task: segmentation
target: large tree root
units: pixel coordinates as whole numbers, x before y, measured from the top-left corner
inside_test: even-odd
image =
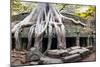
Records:
[[[77,24],[80,24],[84,26],[86,25],[80,21],[78,21],[72,18],[66,17],[61,15],[59,11],[52,6],[51,4],[45,3],[41,3],[41,5],[40,3],[36,9],[33,9],[33,10],[28,17],[27,17],[22,21],[14,26],[12,29],[12,33],[15,33],[16,45],[16,47],[19,51],[21,47],[20,37],[19,34],[21,31],[21,29],[27,26],[31,26],[28,34],[28,42],[27,49],[29,50],[31,48],[31,44],[32,38],[33,37],[35,38],[34,47],[36,49],[37,53],[39,53],[41,57],[42,55],[42,51],[41,53],[42,49],[41,51],[42,47],[41,47],[42,45],[42,40],[44,36],[44,35],[48,35],[48,42],[47,49],[44,53],[45,55],[46,51],[48,51],[50,49],[52,41],[53,33],[56,35],[57,35],[57,43],[58,41],[57,46],[57,48],[60,49],[66,49],[66,45],[65,34],[66,33],[65,30],[65,26],[63,24],[62,19],[67,19],[72,21]],[[33,52],[35,51],[33,50],[32,50]]]

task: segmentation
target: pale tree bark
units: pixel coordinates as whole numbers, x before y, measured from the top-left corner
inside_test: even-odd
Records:
[[[30,29],[28,35],[28,42],[27,49],[30,49],[31,47],[32,38],[34,35],[35,40],[34,41],[34,48],[36,48],[37,52],[40,52],[38,53],[42,54],[40,50],[41,50],[42,41],[45,34],[48,34],[48,39],[47,50],[45,52],[50,49],[52,41],[53,33],[57,35],[57,43],[58,41],[57,46],[57,48],[60,49],[66,49],[66,45],[65,32],[66,34],[65,29],[65,27],[62,21],[62,19],[66,19],[71,20],[75,23],[78,24],[80,24],[84,26],[86,25],[80,21],[77,21],[72,18],[66,17],[61,15],[59,11],[55,8],[54,7],[52,4],[44,3],[39,4],[36,8],[33,9],[29,16],[27,16],[24,20],[17,24],[12,28],[12,33],[15,33],[16,44],[18,47],[19,49],[21,46],[19,38],[19,33],[21,32],[20,30],[28,25],[30,25]],[[52,31],[55,30],[55,32]]]
[[[19,34],[20,36],[21,28],[18,28],[15,33],[14,35],[15,39],[15,42],[16,46],[15,44],[15,49],[20,50],[21,50],[21,40]]]

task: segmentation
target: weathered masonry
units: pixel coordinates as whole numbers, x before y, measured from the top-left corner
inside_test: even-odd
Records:
[[[95,38],[96,40],[95,35],[95,20],[91,22],[94,24],[91,24],[89,28],[92,30],[90,31],[86,31],[84,26],[83,28],[83,26],[72,23],[72,21],[67,20],[63,20],[63,22],[66,28],[66,47],[68,48],[74,46],[80,46],[84,47],[95,46]],[[21,38],[21,42],[23,50],[24,48],[25,50],[28,43],[28,34],[27,36],[29,28],[27,27],[28,28],[24,28],[20,34]],[[10,21],[15,22],[11,24],[13,24],[18,22],[24,19],[24,17],[25,17],[30,13],[23,13],[12,17],[12,20]],[[44,52],[46,50],[48,41],[48,37],[45,35],[42,41],[43,45],[41,46],[43,47],[42,51]],[[52,42],[51,49],[56,49],[57,47],[57,39],[55,34],[52,39]],[[76,19],[79,19],[84,22],[83,20],[76,16],[69,14],[63,14],[66,16],[72,17]],[[15,46],[15,40],[13,36],[13,33],[12,35],[12,50]],[[33,46],[34,42],[34,37],[33,35],[32,42],[31,46]]]

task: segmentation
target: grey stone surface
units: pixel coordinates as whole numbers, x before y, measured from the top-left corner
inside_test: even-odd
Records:
[[[57,49],[53,50],[48,50],[47,52],[48,56],[56,58],[63,57],[67,55],[68,55],[68,51],[69,50],[65,49],[66,50],[62,49],[59,50]]]
[[[78,49],[80,48],[80,46],[75,46],[70,48],[73,49],[71,50]]]
[[[26,55],[26,59],[29,63],[29,61],[36,61],[40,60],[40,56],[41,57],[39,53],[36,49],[37,48],[31,48],[27,53]]]
[[[33,62],[31,62],[28,64],[36,65],[39,63],[37,62],[31,61]]]
[[[43,64],[50,64],[59,63],[63,63],[61,59],[52,58],[48,57],[42,57],[41,59],[43,62]]]
[[[72,62],[79,61],[81,58],[80,54],[72,54],[74,55],[67,56],[62,58],[62,61],[65,62]]]
[[[82,54],[82,53],[90,51],[88,50],[90,49],[82,48],[80,49],[75,49],[69,52],[69,54],[73,54],[78,53]]]

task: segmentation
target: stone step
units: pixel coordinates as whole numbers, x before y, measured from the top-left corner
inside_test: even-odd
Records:
[[[52,64],[59,63],[63,63],[61,59],[54,58],[48,57],[43,57],[39,60],[44,61],[41,63],[46,64]]]
[[[55,58],[58,58],[63,57],[69,55],[68,52],[68,50],[67,49],[63,50],[65,49],[62,49],[58,50],[60,49],[57,49],[53,50],[48,50],[47,52],[47,56]]]
[[[81,54],[85,52],[89,52],[89,49],[83,48],[79,48],[81,49],[75,49],[69,52],[69,54],[74,54],[78,53]]]
[[[70,49],[75,50],[76,49],[80,49],[80,46],[73,46],[75,47],[70,47]]]
[[[62,58],[62,61],[65,63],[69,62],[73,62],[81,60],[81,58],[80,54],[72,54],[74,55],[67,56]]]

